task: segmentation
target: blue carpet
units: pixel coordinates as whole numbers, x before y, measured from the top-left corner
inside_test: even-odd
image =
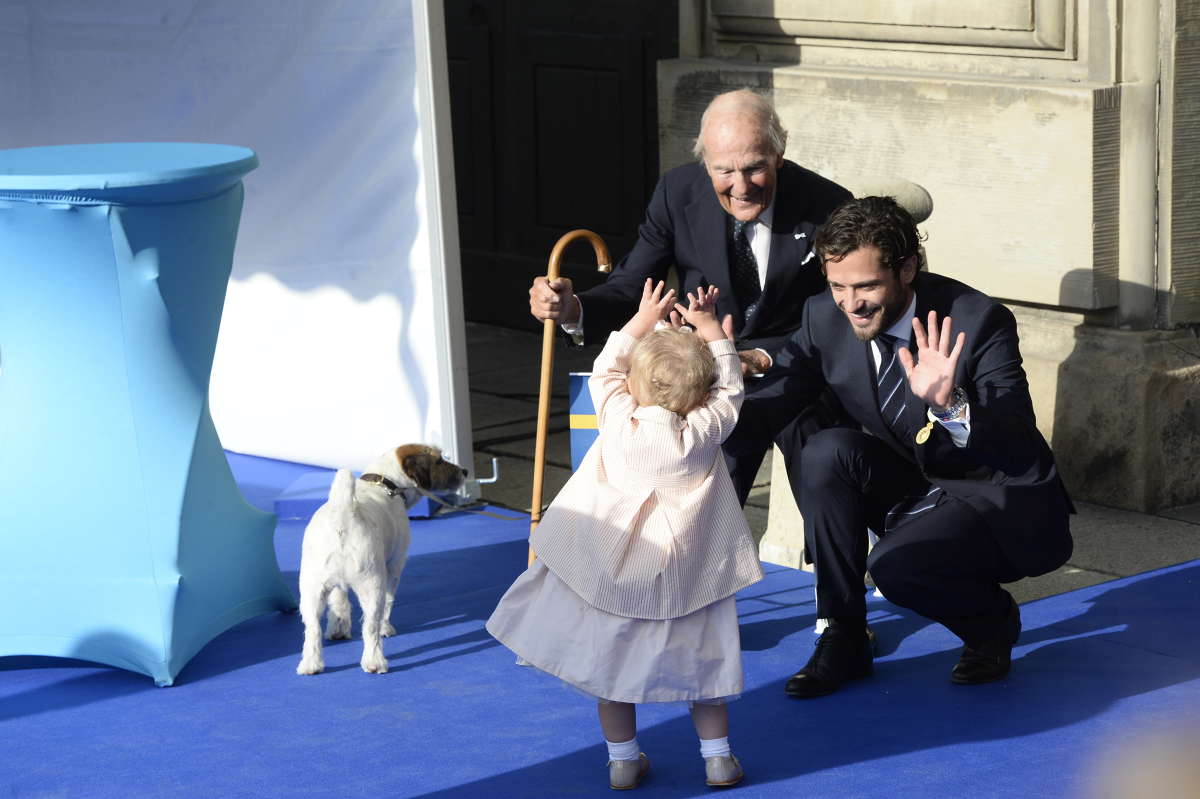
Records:
[[[296,677],[302,633],[298,616],[271,614],[241,624],[211,642],[181,673],[174,688],[156,688],[147,677],[81,662],[43,658],[0,658],[0,797],[204,797],[277,796],[516,797],[609,796],[594,705],[545,676],[513,666],[513,656],[487,636],[482,623],[525,562],[528,521],[503,521],[459,512],[413,524],[413,546],[392,619],[399,633],[384,643],[391,669],[385,676],[359,670],[360,640],[327,645],[325,675]],[[870,599],[871,619],[881,646],[874,676],[817,701],[788,700],[781,683],[812,651],[813,598],[810,576],[778,567],[739,596],[747,681],[745,696],[731,706],[732,741],[749,774],[738,797],[1055,797],[1073,795],[1098,748],[1195,715],[1200,706],[1200,639],[1195,635],[1200,606],[1200,562],[1191,562],[1023,605],[1025,630],[1010,679],[986,686],[958,687],[946,679],[959,650],[951,634],[879,599]],[[683,706],[646,706],[639,710],[640,739],[654,766],[638,795],[676,797],[707,795],[694,734]],[[310,467],[232,455],[230,461],[250,503],[264,508]],[[294,588],[304,522],[285,519],[275,534],[279,563]]]

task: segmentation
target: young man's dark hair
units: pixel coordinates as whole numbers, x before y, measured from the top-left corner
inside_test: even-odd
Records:
[[[922,240],[912,216],[891,197],[870,196],[849,200],[838,206],[815,235],[814,248],[821,260],[823,270],[825,259],[839,260],[848,254],[864,246],[874,246],[880,250],[883,264],[897,271],[910,256],[915,255],[920,259],[920,244]]]

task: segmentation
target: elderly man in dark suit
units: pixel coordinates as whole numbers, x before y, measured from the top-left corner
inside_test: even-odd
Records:
[[[868,197],[849,201],[834,211],[814,241],[830,289],[806,302],[803,324],[783,349],[759,390],[743,404],[739,425],[727,445],[734,450],[785,425],[824,390],[831,389],[859,428],[826,429],[810,437],[803,450],[799,487],[807,547],[815,562],[819,614],[831,619],[807,665],[787,682],[786,693],[800,697],[822,696],[871,671],[871,646],[865,620],[864,574],[867,569],[885,597],[949,628],[966,644],[950,678],[961,685],[1004,678],[1021,628],[1019,608],[1000,584],[1052,571],[1066,561],[1072,548],[1067,516],[1074,511],[1047,444],[1037,428],[1011,311],[956,280],[919,271],[919,237],[911,216],[890,198]],[[881,535],[868,557],[867,529]]]
[[[747,89],[717,95],[704,112],[694,151],[698,161],[668,171],[658,183],[634,247],[602,285],[575,295],[570,279],[537,277],[530,290],[530,310],[537,319],[557,319],[578,344],[600,342],[636,311],[646,278],[664,279],[670,266],[676,266],[681,296],[703,285],[721,289],[717,313],[731,318],[745,375],[762,375],[770,366],[775,353],[800,324],[804,301],[825,288],[811,245],[816,230],[836,205],[851,196],[840,186],[784,158],[786,133],[768,100]],[[823,403],[788,423],[772,437],[779,443],[792,471],[805,435],[837,418],[838,410]],[[737,459],[727,459],[740,498],[744,503],[771,437],[749,446]],[[749,379],[746,390],[752,395],[758,383]]]

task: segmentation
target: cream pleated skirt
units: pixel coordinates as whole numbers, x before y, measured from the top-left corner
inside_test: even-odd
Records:
[[[692,701],[734,698],[742,692],[743,679],[738,622],[734,597],[730,596],[683,617],[669,620],[632,619],[614,615],[591,606],[547,569],[539,559],[507,591],[486,624],[486,630],[530,665],[557,677],[593,697],[630,703]]]

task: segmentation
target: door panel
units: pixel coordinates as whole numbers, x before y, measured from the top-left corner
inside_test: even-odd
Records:
[[[528,313],[527,289],[534,276],[545,272],[550,251],[561,235],[574,228],[588,228],[602,235],[615,261],[631,247],[658,174],[655,62],[678,54],[677,1],[605,0],[565,3],[560,0],[448,0],[446,8],[452,114],[466,313],[468,320],[528,328],[537,326]],[[590,246],[580,241],[565,253],[561,271],[582,288],[600,281]]]
[[[463,247],[490,249],[495,246],[495,227],[494,206],[490,199],[494,191],[494,160],[492,154],[492,115],[491,62],[492,52],[489,30],[477,26],[461,28],[454,33],[455,47],[449,47],[448,67],[450,84],[452,88],[450,97],[460,235]]]

